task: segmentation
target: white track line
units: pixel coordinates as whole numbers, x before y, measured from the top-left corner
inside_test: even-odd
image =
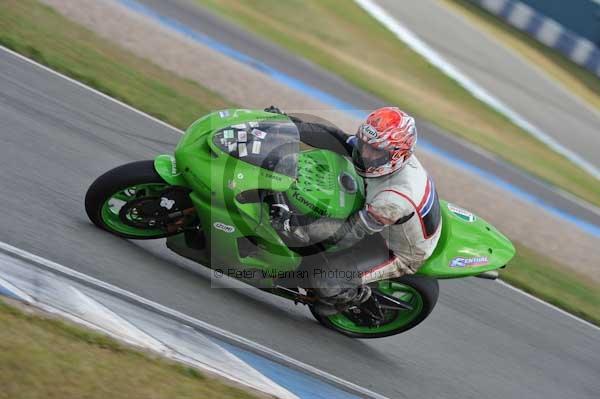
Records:
[[[13,51],[2,46],[0,46],[0,50],[7,52],[54,75],[62,78],[84,89],[92,92],[108,100],[120,105],[137,114],[143,116],[152,120],[180,134],[184,133],[183,131],[152,116],[130,106],[103,93],[71,78],[53,70]],[[553,305],[543,301],[531,295],[504,282],[500,283],[540,303],[544,304],[585,324],[597,328],[598,327]],[[0,249],[3,245],[9,245],[0,242]]]
[[[28,304],[32,304],[36,301],[32,297],[11,283],[5,280],[0,277],[0,287],[5,287],[9,291],[8,294],[9,296],[14,295],[13,298],[17,298],[21,301]]]
[[[169,315],[179,320],[184,321],[211,335],[216,336],[250,349],[257,353],[313,375],[319,377],[323,380],[375,399],[388,399],[388,398],[335,376],[257,343],[205,322],[194,318],[120,288],[112,285],[49,260],[0,241],[0,250],[44,268],[75,280],[100,288],[104,291],[127,299],[131,302],[165,315]]]
[[[590,112],[600,117],[600,111],[589,103],[568,89],[567,86],[551,77],[547,71],[529,59],[522,53],[518,51],[515,47],[509,45],[504,41],[493,34],[486,27],[471,19],[467,14],[455,9],[449,4],[442,2],[438,2],[440,6],[446,9],[447,11],[463,21],[463,23],[474,27],[481,34],[487,37],[488,40],[495,42],[495,43],[533,69],[537,71],[539,76],[549,84],[552,85],[581,106],[586,108]]]
[[[544,301],[526,292],[507,283],[499,279],[495,281],[503,286],[515,291],[537,302],[545,305],[566,316],[582,323],[599,331],[600,331],[600,327],[591,323],[572,314],[554,305]]]
[[[437,52],[404,26],[389,13],[372,0],[353,0],[363,9],[391,32],[400,40],[423,57],[431,64],[460,84],[466,90],[478,99],[504,115],[516,125],[528,132],[556,152],[568,158],[581,168],[600,181],[600,170],[590,162],[571,150],[567,148],[555,139],[527,120],[459,70],[453,65],[448,62]]]

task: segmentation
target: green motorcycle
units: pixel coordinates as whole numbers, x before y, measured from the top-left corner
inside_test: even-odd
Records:
[[[87,191],[85,205],[90,220],[99,227],[121,237],[132,239],[154,239],[167,237],[167,246],[176,253],[212,269],[215,277],[230,276],[277,295],[309,306],[316,319],[325,326],[352,337],[371,338],[390,336],[413,328],[429,315],[438,300],[438,279],[474,276],[492,278],[516,253],[509,240],[490,224],[466,210],[442,201],[442,232],[436,250],[415,275],[369,282],[373,294],[367,302],[331,316],[323,316],[312,310],[317,298],[306,284],[306,274],[315,268],[307,265],[307,259],[320,259],[324,264],[344,252],[332,244],[294,245],[292,239],[275,225],[271,212],[273,203],[284,201],[294,215],[305,223],[322,217],[343,220],[364,206],[364,185],[349,159],[330,151],[305,147],[293,122],[285,115],[245,109],[229,109],[208,114],[191,125],[176,147],[174,156],[161,154],[153,161],[134,162],[112,169],[94,181]],[[352,256],[353,270],[363,271],[387,260],[390,256],[381,236],[377,235]]]

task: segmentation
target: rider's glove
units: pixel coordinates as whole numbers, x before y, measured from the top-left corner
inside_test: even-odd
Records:
[[[304,230],[302,226],[299,225],[297,218],[289,209],[288,205],[281,203],[276,203],[271,205],[270,212],[269,211],[272,226],[278,231],[282,233],[286,236],[292,239],[297,243],[305,244],[309,241],[309,237]]]
[[[292,214],[286,204],[276,203],[271,205],[270,211],[270,215],[271,221],[274,227],[280,231],[287,233],[291,231],[290,221]]]
[[[265,112],[274,113],[284,115],[286,115],[286,113],[281,110],[277,107],[273,105],[272,105],[269,107],[264,109]]]

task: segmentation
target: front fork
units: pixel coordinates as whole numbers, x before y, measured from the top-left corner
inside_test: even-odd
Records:
[[[177,167],[175,158],[171,155],[163,154],[156,157],[154,161],[154,166],[156,171],[165,182],[172,186],[185,190],[189,190],[188,184],[183,176],[180,172]],[[196,214],[196,210],[191,201],[178,211],[168,215],[169,219],[173,219],[173,223],[167,224],[167,229],[171,232],[182,229],[185,227],[182,225]],[[187,194],[185,198],[189,198]]]

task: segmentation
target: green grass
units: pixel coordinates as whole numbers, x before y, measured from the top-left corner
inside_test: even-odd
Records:
[[[592,281],[584,275],[569,271],[565,267],[542,255],[522,245],[517,243],[517,255],[501,273],[500,278],[508,283],[552,304],[600,326],[600,284]]]
[[[477,6],[473,5],[470,0],[443,0],[446,5],[467,17],[472,22],[492,34],[499,41],[518,52],[539,68],[542,69],[557,80],[570,91],[597,109],[600,109],[600,77],[573,62],[558,52],[546,46]]]
[[[91,32],[65,19],[51,9],[32,0],[4,0],[1,7],[0,18],[0,44],[22,54],[86,84],[112,97],[143,110],[148,113],[180,128],[185,128],[201,115],[216,109],[226,108],[231,105],[221,97],[192,81],[183,79],[125,51],[98,37]]]
[[[216,399],[231,398],[248,399],[256,397],[213,378],[208,378],[195,369],[134,350],[104,335],[58,320],[27,313],[0,300],[0,399],[27,398],[86,398],[90,399],[121,398],[157,398],[212,398]]]
[[[183,128],[209,110],[231,106],[220,97],[193,82],[181,78],[116,47],[33,0],[10,1],[6,0],[0,14],[0,42],[19,52],[108,94],[174,125]],[[16,317],[10,323],[31,322],[35,328],[9,338],[21,342],[3,347],[2,343],[10,341],[1,334],[8,332],[8,322],[0,320],[0,386],[0,398],[8,391],[11,397],[53,397],[45,394],[50,389],[64,389],[43,383],[54,371],[64,369],[68,380],[77,382],[79,373],[88,377],[95,369],[85,352],[89,350],[114,357],[125,351],[124,358],[118,358],[120,362],[129,357],[143,359],[133,367],[141,370],[124,370],[124,376],[129,372],[145,372],[145,358],[128,350],[109,338],[54,321],[43,321],[25,316],[3,305],[0,309],[0,318]],[[503,279],[565,309],[596,323],[600,323],[600,287],[591,283],[583,276],[568,272],[566,268],[519,244],[517,257],[502,274]],[[2,356],[6,349],[19,348],[19,356],[33,356],[27,353],[29,345],[39,359],[39,369],[30,370],[24,365],[15,365],[22,373],[5,374],[6,362]],[[71,341],[70,347],[75,353],[50,352],[45,357],[43,352],[52,350],[28,337],[48,337],[57,342],[54,334]],[[112,378],[121,383],[118,375],[105,374],[111,368],[104,363],[99,363],[102,384],[92,385],[102,392],[112,389]],[[173,366],[170,372],[183,371],[184,376],[198,378],[194,370]],[[25,396],[22,391],[14,393],[22,384],[31,384],[32,394]],[[59,391],[54,397],[85,397]],[[324,31],[315,31],[323,40],[334,40]],[[28,376],[29,371],[34,375],[46,376],[37,381]],[[63,357],[67,356],[82,356],[81,361]],[[49,328],[56,330],[52,334],[42,331]],[[144,381],[140,375],[132,381]],[[428,64],[418,64],[426,69]],[[375,23],[372,29],[379,29]],[[320,18],[330,18],[325,14]],[[132,392],[130,397],[138,397]]]
[[[513,124],[509,120],[476,99],[460,86],[411,50],[352,1],[326,0],[250,0],[242,2],[234,0],[196,0],[244,27],[337,74],[352,84],[437,125],[480,146],[541,179],[566,190],[600,207],[600,185],[597,180]]]

